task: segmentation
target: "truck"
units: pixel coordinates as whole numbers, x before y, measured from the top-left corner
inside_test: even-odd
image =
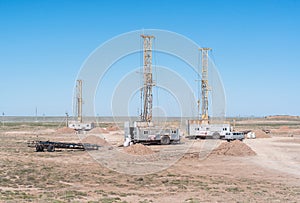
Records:
[[[227,133],[231,132],[233,130],[230,124],[205,124],[201,123],[201,120],[188,120],[187,127],[188,138],[195,139],[199,138],[202,139],[208,138],[217,139],[223,139]]]
[[[227,132],[225,135],[224,139],[228,141],[229,142],[233,140],[238,140],[242,141],[245,137],[243,132]]]
[[[135,121],[132,127],[129,124],[129,122],[125,122],[124,126],[125,132],[124,138],[125,138],[124,146],[128,146],[128,145],[137,143],[160,144],[167,145],[171,143],[176,143],[180,142],[180,133],[179,129],[174,128],[162,128],[158,126],[154,126],[152,122]]]
[[[77,131],[78,132],[83,132],[91,130],[95,127],[94,123],[90,122],[92,123],[88,123],[74,122],[69,122],[68,127],[73,129]]]
[[[203,139],[207,139],[205,138],[212,139],[223,139],[228,141],[235,140],[243,140],[245,137],[243,132],[235,132],[230,124],[206,124],[201,123],[201,120],[189,120],[188,122],[187,129],[188,135],[187,137],[191,139],[199,139],[197,138]]]

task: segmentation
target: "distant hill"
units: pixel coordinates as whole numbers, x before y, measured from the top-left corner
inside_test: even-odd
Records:
[[[274,120],[299,120],[300,118],[300,116],[283,115],[270,115],[272,116],[268,116],[264,117],[267,119]]]

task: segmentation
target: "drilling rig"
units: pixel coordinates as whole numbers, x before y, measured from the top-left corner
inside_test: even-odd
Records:
[[[152,40],[156,37],[149,35],[140,35],[143,39],[143,87],[141,88],[142,92],[142,105],[141,120],[134,122],[132,127],[129,126],[129,122],[125,122],[124,126],[125,132],[125,139],[124,146],[127,146],[131,143],[154,143],[169,144],[172,142],[180,142],[180,136],[179,129],[168,129],[157,126],[154,125],[152,119],[153,95],[152,90],[154,85],[153,81],[152,72]]]
[[[202,55],[202,77],[201,82],[202,108],[202,112],[201,116],[202,120],[202,123],[208,124],[209,123],[208,108],[208,95],[209,91],[208,78],[208,51],[212,49],[210,48],[200,48],[199,50],[201,51]]]
[[[88,131],[94,128],[94,123],[92,122],[83,122],[82,109],[83,102],[82,93],[82,80],[77,80],[76,87],[76,115],[77,119],[78,120],[69,122],[69,128],[73,128],[74,129],[79,133]]]
[[[143,99],[144,99],[143,104],[143,110],[141,116],[141,121],[146,122],[151,122],[152,120],[152,108],[153,104],[152,91],[152,87],[154,86],[153,82],[152,73],[152,39],[154,39],[154,36],[146,35],[140,35],[143,39],[144,44],[143,55],[144,60],[143,69],[143,75],[144,83],[142,91]]]
[[[209,102],[208,100],[209,96],[209,92],[211,89],[209,86],[208,74],[209,60],[209,52],[212,48],[198,48],[201,53],[201,59],[202,71],[201,80],[196,80],[199,82],[201,81],[201,103],[200,100],[200,96],[198,92],[198,102],[197,100],[198,108],[198,119],[194,120],[188,120],[188,124],[187,128],[188,136],[186,137],[193,138],[203,138],[201,139],[210,138],[217,139],[224,138],[227,133],[231,132],[230,124],[211,124],[209,116]],[[200,102],[201,104],[201,116],[200,113]]]
[[[77,109],[76,107],[77,113],[77,121],[80,123],[82,123],[82,80],[77,80],[76,91],[77,89],[76,93],[77,97],[76,95],[76,105]]]

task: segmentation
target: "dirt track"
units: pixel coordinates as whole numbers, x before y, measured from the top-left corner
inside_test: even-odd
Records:
[[[293,140],[293,138],[288,138],[274,137],[276,138],[264,139],[246,140],[245,142],[257,153],[257,157],[252,161],[258,165],[268,169],[275,170],[283,174],[285,173],[289,174],[294,175],[299,178],[300,176],[300,143],[286,142],[279,142],[282,140]],[[300,180],[299,183],[300,185]]]

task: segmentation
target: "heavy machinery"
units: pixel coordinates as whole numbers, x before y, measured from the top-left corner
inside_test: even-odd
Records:
[[[188,135],[187,137],[193,139],[199,138],[203,139],[207,138],[218,139],[223,139],[227,133],[232,131],[232,126],[231,128],[230,124],[216,124],[202,123],[202,121],[200,120],[189,120],[188,123],[187,131]]]
[[[154,36],[148,35],[140,35],[143,39],[143,62],[144,60],[143,69],[143,78],[144,84],[141,90],[143,100],[142,103],[143,106],[141,114],[141,121],[135,121],[131,127],[127,121],[124,125],[125,133],[125,139],[124,146],[128,146],[131,143],[154,143],[169,144],[173,142],[180,142],[180,134],[179,129],[167,129],[160,126],[155,126],[152,120],[152,109],[153,103],[152,92],[152,88],[154,85],[152,75],[152,39],[154,39]]]
[[[68,127],[74,129],[79,133],[88,131],[94,128],[94,123],[92,122],[83,122],[82,110],[82,105],[83,101],[82,96],[82,80],[77,80],[76,89],[76,107],[77,121],[72,121],[68,123]]]
[[[201,82],[202,108],[202,113],[201,117],[202,123],[207,124],[209,123],[208,106],[208,97],[209,91],[208,74],[208,51],[212,49],[210,48],[202,48],[198,49],[201,50],[202,54],[202,77]],[[198,99],[198,105],[201,105],[200,104],[199,97]],[[199,114],[201,112],[198,112],[198,116]],[[199,106],[198,107],[199,110]]]
[[[201,80],[201,103],[200,100],[200,90],[198,90],[198,102],[197,100],[198,108],[198,118],[195,120],[187,120],[187,137],[193,139],[199,138],[203,139],[207,138],[218,139],[225,139],[225,135],[230,136],[230,140],[235,139],[240,139],[240,134],[235,133],[231,133],[233,129],[230,124],[224,123],[217,123],[211,124],[209,117],[209,108],[208,104],[209,104],[208,100],[209,94],[210,89],[208,79],[208,63],[209,57],[208,53],[212,48],[200,48],[201,53],[202,53],[201,57],[202,65],[202,78],[197,80],[199,84]],[[201,104],[201,115],[200,112],[200,102]],[[199,75],[198,73],[198,77],[200,77]]]

